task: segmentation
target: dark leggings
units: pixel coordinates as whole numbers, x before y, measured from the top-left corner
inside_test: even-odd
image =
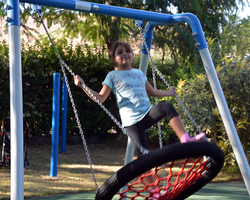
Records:
[[[174,117],[179,115],[171,102],[163,102],[159,104],[152,106],[152,107],[142,120],[135,124],[131,126],[125,127],[126,130],[129,134],[131,136],[142,146],[147,149],[148,149],[147,139],[146,134],[146,130],[156,123],[164,117],[167,117],[169,123],[169,121]],[[132,139],[133,144],[138,156],[142,154],[137,146],[134,143]]]

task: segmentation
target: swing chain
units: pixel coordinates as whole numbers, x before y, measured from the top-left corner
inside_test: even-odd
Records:
[[[161,149],[163,146],[162,134],[161,130],[160,121],[159,120],[157,124],[158,126],[159,143]],[[156,79],[155,71],[153,68],[152,72],[153,80],[154,87],[156,90],[157,86]],[[155,104],[158,105],[158,97],[155,97]]]
[[[40,13],[39,12],[37,13],[40,19],[40,21],[44,28],[55,50],[60,62],[64,78],[65,78],[65,80],[69,95],[70,99],[73,109],[78,127],[82,140],[87,158],[93,178],[95,185],[97,191],[98,189],[98,187],[97,182],[92,164],[92,163],[86,142],[81,125],[81,124],[77,111],[76,106],[74,102],[73,96],[71,91],[66,73],[64,68],[65,66],[74,77],[74,73],[73,72],[66,64],[62,59],[47,29],[43,21]]]
[[[158,127],[158,129],[159,143],[161,149],[163,146],[162,132],[161,131],[160,121],[158,121],[157,125]],[[153,68],[152,68],[153,84],[155,89],[157,88],[156,77],[155,73],[155,69]],[[140,31],[141,37],[145,39],[143,35],[144,32],[145,34],[148,30],[150,26],[149,23],[147,27],[143,32],[142,26],[138,26],[138,27]],[[155,97],[155,104],[158,105],[158,97]],[[145,42],[144,40],[143,42]]]
[[[143,31],[141,27],[138,27],[140,31],[141,35],[142,38],[148,54],[152,65],[153,71],[154,69],[163,81],[168,87],[169,89],[170,87],[170,86],[168,82],[167,82],[165,78],[159,70],[155,65],[151,56],[149,48],[148,48],[146,40],[143,34]],[[176,93],[175,95],[174,95],[182,108],[187,115],[188,117],[192,122],[200,134],[202,131],[191,115],[187,109],[178,97]]]
[[[157,124],[158,128],[158,132],[159,142],[160,148],[163,148],[163,143],[162,134],[160,122],[159,120]],[[153,82],[155,90],[157,87],[156,78],[155,71],[156,70],[152,69]],[[163,169],[163,177],[166,177],[166,173],[165,166],[167,165],[164,165],[166,164],[162,165]],[[155,97],[155,104],[158,105],[158,97]],[[167,184],[167,183],[165,179],[163,185],[166,186]]]
[[[160,148],[164,147],[163,146],[162,135],[161,129],[160,122],[159,120],[157,124],[158,125],[158,129],[159,141]],[[157,88],[156,79],[155,70],[152,70],[153,82],[155,90]],[[158,105],[158,97],[155,97],[155,104]]]
[[[21,5],[25,12],[26,12],[36,21],[40,23],[43,23],[38,19],[25,7],[25,3],[22,3]]]
[[[157,124],[158,130],[159,144],[160,148],[163,148],[163,141],[161,128],[160,121],[158,121]],[[156,77],[155,70],[156,69],[152,68],[153,84],[155,89],[157,88]],[[150,25],[149,27],[149,23],[147,27],[143,32],[142,27],[139,27],[139,28],[142,38],[144,38],[143,33],[146,33],[149,29]],[[166,177],[165,163],[163,166],[162,164],[163,170],[163,177]],[[155,104],[158,105],[158,97],[155,97]],[[167,184],[166,179],[163,184],[165,187]]]

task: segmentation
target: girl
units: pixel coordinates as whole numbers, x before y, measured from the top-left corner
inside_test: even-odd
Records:
[[[175,96],[175,87],[170,87],[169,90],[162,90],[154,89],[150,83],[148,82],[146,77],[141,70],[132,68],[131,64],[133,59],[133,53],[131,47],[125,42],[118,42],[114,46],[111,60],[116,69],[108,73],[108,74],[103,82],[103,87],[99,93],[90,89],[100,102],[103,103],[112,91],[115,94],[123,126],[128,133],[141,145],[148,150],[147,140],[145,131],[164,117],[167,117],[169,123],[179,139],[181,143],[199,140],[205,138],[205,133],[201,133],[192,138],[187,134],[177,112],[171,102],[165,102],[152,106],[151,105],[148,95],[156,97]],[[84,83],[82,79],[78,75],[74,77],[76,86],[81,87],[81,83]],[[133,144],[138,156],[140,156],[141,152],[135,144]],[[147,182],[152,183],[153,180],[144,180]],[[85,92],[92,98],[86,91]],[[155,189],[152,188],[148,190]]]

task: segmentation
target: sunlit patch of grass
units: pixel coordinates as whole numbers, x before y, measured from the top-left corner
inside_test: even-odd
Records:
[[[50,170],[51,148],[50,146],[28,146],[27,151],[30,162],[30,166],[24,172],[24,196],[27,198],[38,196],[45,196],[55,194],[78,192],[85,191],[95,191],[96,189],[93,178],[84,148],[82,145],[67,145],[67,153],[59,153],[58,158],[57,177],[50,177]],[[116,171],[122,167],[124,162],[125,150],[124,148],[119,148],[115,151],[111,148],[105,145],[89,145],[89,150],[91,154],[91,159],[98,186],[99,186]],[[0,168],[0,189],[0,199],[10,199],[10,168]]]

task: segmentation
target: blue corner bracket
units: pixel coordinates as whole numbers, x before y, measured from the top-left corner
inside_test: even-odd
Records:
[[[5,8],[7,11],[7,17],[6,21],[8,22],[8,26],[15,25],[20,26],[20,22],[19,7],[19,1],[15,0],[8,0],[7,5],[6,3]]]

